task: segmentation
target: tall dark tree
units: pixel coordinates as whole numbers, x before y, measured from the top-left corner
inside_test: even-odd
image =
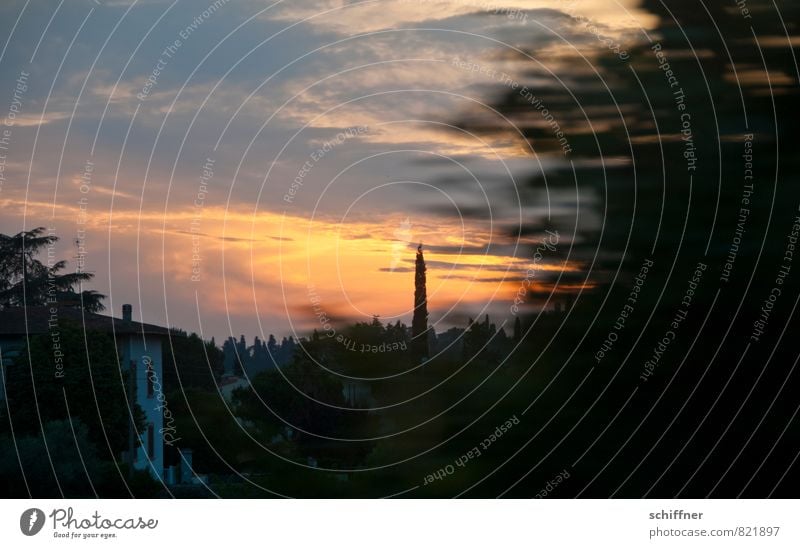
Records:
[[[252,353],[248,369],[246,371],[247,375],[251,377],[262,371],[266,370],[272,363],[270,358],[266,343],[256,336],[252,348]]]
[[[223,369],[224,373],[229,375],[234,373],[234,364],[236,361],[236,340],[232,337],[228,337],[224,343],[222,348],[223,352]]]
[[[427,320],[428,320],[427,300],[426,281],[426,266],[422,249],[422,244],[420,243],[417,250],[415,276],[414,312],[412,323],[412,342],[415,359],[420,360],[427,357],[429,353],[427,332],[428,328]]]
[[[244,335],[242,333],[239,340],[235,345],[236,355],[236,359],[234,362],[234,374],[238,376],[242,376],[250,360],[250,355]]]
[[[270,333],[267,344],[267,349],[273,360],[277,358],[276,353],[278,349],[277,341],[274,335]]]
[[[294,358],[296,347],[296,343],[293,336],[289,336],[288,339],[284,337],[281,348],[283,354],[284,364],[291,363]]]
[[[0,234],[0,307],[43,305],[57,302],[66,306],[82,307],[90,312],[98,312],[104,309],[102,302],[105,296],[95,291],[76,291],[82,282],[91,280],[94,275],[87,272],[61,273],[66,267],[66,260],[55,261],[54,247],[59,238],[41,226],[30,231],[24,231],[12,236]],[[48,264],[43,263],[35,257],[43,250],[47,250]]]
[[[170,341],[164,352],[163,382],[166,393],[176,390],[184,390],[190,387],[213,390],[217,380],[223,373],[223,352],[211,341],[205,341],[195,333],[190,334],[178,328],[171,328],[170,333]]]
[[[475,358],[479,355],[485,355],[485,350],[496,329],[491,323],[487,314],[483,322],[478,321],[474,321],[470,318],[464,337],[464,359],[470,360]]]

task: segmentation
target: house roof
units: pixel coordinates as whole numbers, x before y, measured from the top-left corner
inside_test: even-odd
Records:
[[[73,323],[87,331],[99,331],[120,334],[144,334],[168,336],[170,332],[168,328],[155,325],[131,321],[126,321],[108,316],[87,312],[77,308],[63,307],[57,307],[56,314],[59,325],[66,323]],[[51,308],[44,306],[31,306],[29,307],[12,307],[0,310],[0,335],[34,335],[48,333],[51,316]]]

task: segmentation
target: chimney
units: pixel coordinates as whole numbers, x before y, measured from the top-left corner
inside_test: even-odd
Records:
[[[130,304],[123,304],[122,309],[122,317],[123,321],[129,322],[132,321],[132,305]]]

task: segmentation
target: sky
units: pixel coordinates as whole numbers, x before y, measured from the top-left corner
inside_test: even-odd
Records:
[[[566,211],[566,201],[542,183],[544,173],[567,162],[562,151],[536,151],[521,136],[521,129],[488,106],[492,97],[509,89],[553,87],[567,51],[591,56],[599,47],[585,20],[623,43],[634,29],[651,28],[658,23],[633,0],[580,0],[436,1],[414,0],[347,1],[165,0],[65,0],[49,2],[5,0],[0,7],[0,86],[0,139],[0,232],[9,234],[45,225],[60,237],[58,255],[96,275],[89,287],[107,295],[108,312],[118,315],[123,303],[132,303],[136,319],[217,337],[304,334],[319,325],[312,306],[315,297],[330,318],[411,322],[414,252],[421,241],[427,255],[430,320],[439,331],[488,312],[498,324],[513,320],[510,306],[534,260],[531,254],[546,233],[519,235],[519,226]],[[574,284],[553,285],[558,276],[580,271],[580,262],[545,253],[535,263],[537,274],[529,305],[546,306],[548,295],[576,289]],[[487,120],[480,134],[459,129],[459,120]],[[570,234],[561,234],[559,246],[570,246]],[[542,67],[538,74],[527,69],[532,59]],[[546,121],[533,117],[528,123],[541,126]]]

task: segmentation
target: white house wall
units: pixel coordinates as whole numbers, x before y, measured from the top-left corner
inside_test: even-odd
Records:
[[[149,446],[147,426],[140,437],[141,445],[137,448],[135,467],[141,470],[148,469],[156,479],[163,479],[163,407],[165,399],[163,388],[162,344],[159,337],[147,336],[143,339],[141,335],[134,335],[129,338],[129,359],[136,362],[135,372],[136,382],[136,401],[144,412],[147,424],[153,426],[154,432],[154,438],[153,457],[149,457]],[[148,359],[151,363],[153,386],[152,395],[148,395]]]

